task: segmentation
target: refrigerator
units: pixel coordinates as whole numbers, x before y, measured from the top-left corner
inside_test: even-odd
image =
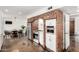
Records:
[[[43,19],[39,19],[38,22],[38,32],[39,42],[43,47],[44,45],[44,20]]]
[[[45,24],[46,24],[45,28],[47,29],[45,29],[46,33],[46,47],[51,50],[56,52],[56,19],[49,19],[51,20],[46,20]]]

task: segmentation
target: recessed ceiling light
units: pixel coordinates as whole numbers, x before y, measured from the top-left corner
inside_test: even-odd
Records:
[[[5,12],[8,12],[8,9],[5,9]]]

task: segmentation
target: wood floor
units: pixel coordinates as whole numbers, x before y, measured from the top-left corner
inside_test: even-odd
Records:
[[[79,52],[79,42],[74,41],[76,40],[74,36],[71,36],[70,39],[70,45],[67,51],[68,52]]]
[[[41,46],[34,42],[33,43],[25,37],[21,38],[11,39],[5,39],[3,44],[2,49],[1,51],[4,52],[46,52]]]
[[[45,50],[41,47],[41,46],[36,43],[31,41],[26,38],[28,37],[24,37],[22,38],[9,39],[5,39],[2,46],[2,50],[0,51],[5,52],[49,52]],[[73,37],[74,36],[70,37],[70,45],[66,52],[79,52],[79,42],[75,42],[75,38]]]

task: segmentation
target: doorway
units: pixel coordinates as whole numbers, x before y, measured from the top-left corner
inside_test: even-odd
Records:
[[[75,46],[75,21],[73,20],[74,21],[70,21],[70,46],[71,50],[73,50]]]

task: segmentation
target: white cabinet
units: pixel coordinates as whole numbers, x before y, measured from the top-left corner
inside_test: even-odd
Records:
[[[39,19],[38,22],[38,30],[44,30],[44,20],[43,19]]]
[[[44,45],[44,31],[39,31],[39,41],[41,45]]]
[[[52,26],[55,28],[49,28],[49,30],[54,30],[53,34],[52,32],[47,32],[47,28],[46,31],[46,47],[54,51],[56,51],[56,19],[52,19],[50,20],[46,20],[46,27],[49,26],[49,27]]]
[[[39,41],[41,45],[44,45],[44,20],[43,19],[39,19],[38,22],[38,31],[39,35],[38,33],[39,39]]]

